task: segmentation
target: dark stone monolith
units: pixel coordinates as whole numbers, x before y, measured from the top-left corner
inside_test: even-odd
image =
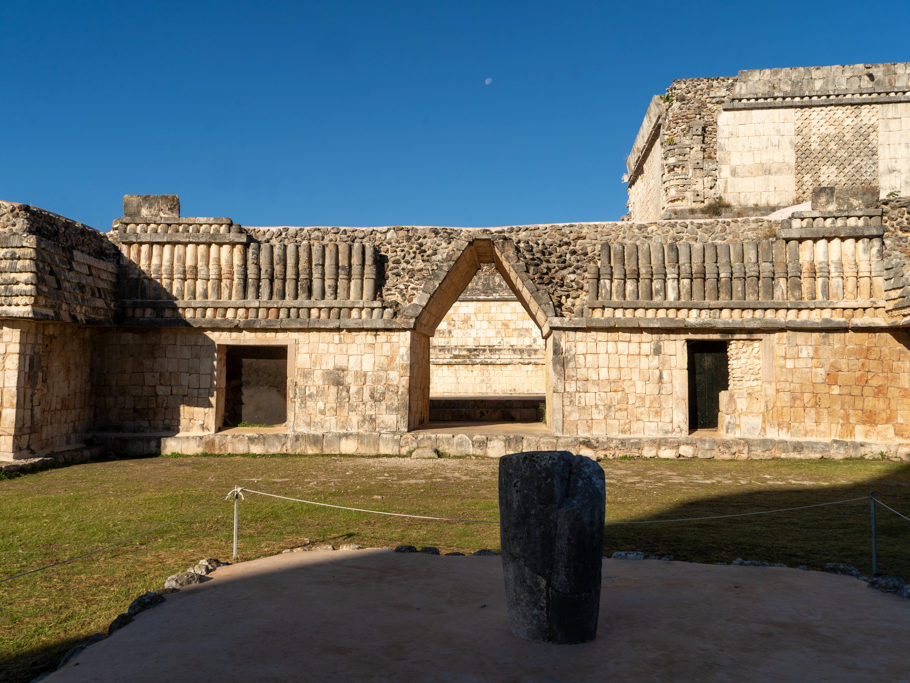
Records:
[[[604,525],[605,495],[604,472],[593,460],[564,451],[536,451],[503,456],[499,468],[499,493],[502,557],[507,607],[512,634],[523,639],[557,643],[578,643],[593,640],[596,635],[599,611]]]

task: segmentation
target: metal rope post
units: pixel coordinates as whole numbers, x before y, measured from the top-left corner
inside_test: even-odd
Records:
[[[233,543],[232,560],[236,561],[238,554],[238,538],[239,516],[239,495],[234,495],[234,507],[233,530]]]
[[[242,487],[236,487],[226,495],[226,499],[233,498],[234,504],[233,531],[233,547],[232,560],[236,561],[238,556],[238,540],[239,518],[239,501],[243,498]]]
[[[876,526],[876,501],[874,492],[870,492],[870,507],[871,521],[872,543],[872,570],[873,576],[877,574],[877,549]]]

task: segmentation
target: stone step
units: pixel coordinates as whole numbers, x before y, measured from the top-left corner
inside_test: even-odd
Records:
[[[544,416],[545,396],[486,396],[480,397],[466,396],[464,397],[431,397],[430,401],[429,416],[430,422],[540,422]]]

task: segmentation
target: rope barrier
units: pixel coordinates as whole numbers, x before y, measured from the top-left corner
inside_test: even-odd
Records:
[[[54,567],[64,565],[124,544],[130,541],[141,537],[163,528],[170,526],[194,514],[210,507],[224,500],[221,497],[211,502],[198,507],[170,521],[121,540],[70,558],[41,567],[0,579],[0,584],[18,578],[43,571]]]
[[[884,507],[905,520],[910,521],[910,518],[899,512],[893,508],[882,502],[880,498],[876,497],[875,502]]]
[[[701,517],[681,518],[665,520],[644,520],[613,522],[606,522],[605,526],[637,524],[650,524],[703,521],[734,518],[779,513],[814,508],[830,506],[861,501],[866,501],[867,497],[858,497],[849,499],[787,508],[732,514]]]
[[[235,542],[234,555],[236,558],[237,516],[237,502],[244,499],[243,492],[321,507],[388,516],[436,521],[499,525],[499,521],[441,517],[381,511],[338,505],[279,495],[236,486],[225,496],[198,507],[170,521],[120,540],[70,558],[24,572],[0,579],[1,583],[76,561],[118,546],[172,525],[223,500],[233,500],[235,504]],[[667,519],[606,522],[605,526],[694,522],[738,518],[795,511],[865,501],[866,496],[848,499],[786,508],[720,515]],[[909,522],[910,518],[894,509],[877,498],[873,498],[874,501]]]
[[[439,521],[458,522],[469,523],[490,524],[499,525],[498,521],[437,517],[380,511],[335,505],[331,504],[295,498],[253,490],[246,488],[237,487],[227,495],[231,498],[236,491],[244,491],[248,493],[297,502],[318,506],[359,512],[372,514]]]
[[[492,524],[500,524],[496,521],[450,518],[379,511],[331,504],[268,493],[240,487],[236,487],[228,495],[229,499],[244,491],[248,493],[324,507],[381,515],[441,521]],[[702,517],[695,517],[664,520],[645,520],[606,522],[604,526],[634,524],[648,524],[703,521],[743,517],[778,513],[864,501],[866,496],[842,500],[778,509]]]

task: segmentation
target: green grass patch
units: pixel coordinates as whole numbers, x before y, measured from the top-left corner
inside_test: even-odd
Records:
[[[233,503],[221,499],[235,486],[340,505],[432,516],[497,520],[497,460],[471,458],[424,460],[330,456],[240,457],[181,456],[96,463],[49,470],[0,481],[0,578],[74,556],[164,523],[211,501],[218,503],[174,525],[94,556],[0,584],[0,680],[25,681],[52,667],[72,645],[101,630],[141,592],[161,589],[165,578],[204,557],[230,558]],[[910,511],[910,466],[868,461],[671,461],[615,460],[602,462],[607,480],[607,522],[709,516],[790,507],[876,494],[904,514]],[[700,562],[728,562],[739,557],[820,568],[828,561],[846,562],[870,573],[869,505],[861,503],[726,520],[650,525],[607,526],[604,553],[628,549]],[[389,517],[311,506],[248,494],[240,504],[240,559],[254,559],[292,547],[352,543],[366,546],[433,545],[445,552],[499,547],[498,527]],[[879,569],[910,578],[910,523],[879,508]]]

